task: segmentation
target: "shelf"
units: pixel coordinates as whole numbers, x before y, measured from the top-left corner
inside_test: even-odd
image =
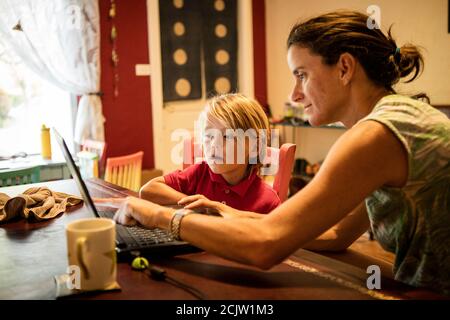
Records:
[[[310,182],[314,177],[313,176],[301,175],[292,173],[291,176],[291,178],[300,178],[306,182]]]
[[[312,128],[317,128],[332,129],[345,130],[347,129],[343,126],[337,125],[315,126],[311,126],[308,122],[302,122],[304,123],[292,121],[284,121],[278,123],[270,122],[270,124],[274,126],[277,125],[289,127],[293,127]]]

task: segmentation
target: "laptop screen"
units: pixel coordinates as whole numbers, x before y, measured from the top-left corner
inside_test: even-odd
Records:
[[[80,172],[73,159],[65,142],[65,141],[55,128],[51,128],[59,145],[62,151],[64,157],[66,161],[70,172],[75,181],[88,209],[98,217],[99,217],[96,209],[91,197],[90,196],[87,188],[81,176]]]

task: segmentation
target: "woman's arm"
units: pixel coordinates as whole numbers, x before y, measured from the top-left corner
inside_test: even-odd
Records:
[[[162,205],[170,205],[177,204],[178,201],[186,196],[185,194],[173,189],[165,183],[164,177],[160,176],[155,178],[151,180],[143,186],[141,188],[139,192],[139,197],[153,202]]]
[[[373,191],[384,185],[403,186],[407,177],[407,160],[406,153],[401,144],[387,128],[375,121],[368,121],[357,125],[348,131],[335,143],[317,175],[306,187],[262,219],[243,218],[239,219],[229,219],[193,214],[184,217],[181,224],[181,238],[207,251],[232,260],[264,268],[268,268],[280,262],[298,249],[308,244],[340,221],[359,205]],[[169,209],[142,204],[130,211],[129,215],[147,226],[168,229],[174,211]]]
[[[366,207],[364,202],[359,205],[343,219],[337,224],[314,240],[306,244],[303,248],[315,251],[341,251],[346,249],[363,234],[367,231],[370,226],[370,222],[367,213]]]

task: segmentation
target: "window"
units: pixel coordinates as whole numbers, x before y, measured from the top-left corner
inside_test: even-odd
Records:
[[[21,62],[19,58],[6,49],[0,41],[0,96],[0,156],[9,156],[21,152],[29,154],[39,154],[41,148],[40,135],[42,123],[49,127],[54,127],[69,141],[69,148],[73,143],[73,124],[74,118],[72,114],[72,98],[71,94],[51,84],[31,71]],[[53,155],[59,153],[56,143],[52,141],[52,147]]]

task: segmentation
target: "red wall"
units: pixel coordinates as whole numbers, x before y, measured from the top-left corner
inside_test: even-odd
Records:
[[[111,21],[108,16],[110,0],[100,0],[101,55],[101,89],[104,93],[103,100],[103,112],[106,119],[105,126],[105,139],[107,143],[107,156],[118,156],[133,153],[140,150],[144,151],[143,168],[154,168],[154,158],[150,86],[150,78],[146,76],[135,76],[135,64],[149,64],[148,36],[146,0],[116,0],[116,18],[114,19],[118,34],[117,41],[117,49],[119,57],[118,71],[119,75],[119,97],[114,97],[113,81],[114,77],[111,59],[112,44],[110,39]]]
[[[254,90],[255,98],[259,101],[262,106],[267,107],[267,87],[266,54],[266,40],[265,9],[265,0],[252,0],[252,7],[253,30],[254,64]]]

